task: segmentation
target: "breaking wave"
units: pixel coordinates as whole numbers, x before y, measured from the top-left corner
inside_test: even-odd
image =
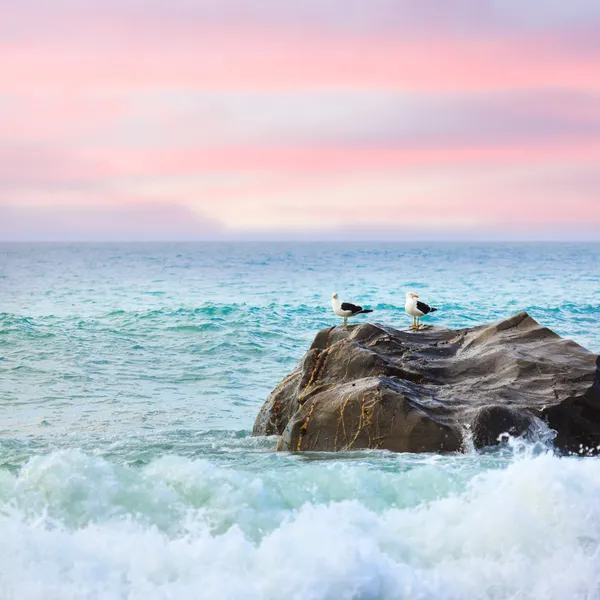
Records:
[[[0,526],[4,535],[0,547],[0,597],[36,599],[151,599],[155,598],[365,600],[407,598],[437,599],[565,598],[600,599],[599,549],[600,541],[600,460],[561,458],[549,453],[522,453],[503,458],[498,455],[455,458],[378,455],[379,468],[366,453],[348,460],[306,460],[284,454],[275,459],[289,464],[247,470],[231,469],[206,461],[166,455],[138,470],[76,451],[62,451],[30,459],[17,473],[2,472],[0,479]]]

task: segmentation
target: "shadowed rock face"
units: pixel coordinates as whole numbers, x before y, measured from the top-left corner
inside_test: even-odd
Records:
[[[555,445],[565,451],[596,450],[600,445],[600,383],[596,368],[596,357],[580,346],[541,326],[524,312],[503,321],[490,325],[455,331],[437,327],[411,332],[368,323],[347,328],[335,327],[320,331],[298,366],[270,394],[255,422],[253,435],[281,435],[278,449],[335,451],[368,448],[413,452],[460,452],[472,443],[478,448],[498,443],[503,434],[530,436],[546,426],[556,431]]]

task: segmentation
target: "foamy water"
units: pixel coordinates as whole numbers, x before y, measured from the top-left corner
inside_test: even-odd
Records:
[[[2,583],[3,597],[48,599],[83,598],[345,599],[442,598],[600,598],[599,550],[600,529],[600,461],[558,457],[549,454],[516,456],[460,457],[377,456],[373,453],[351,459],[306,461],[286,456],[259,469],[241,470],[219,467],[206,460],[164,456],[139,469],[124,467],[72,449],[30,459],[17,474],[3,473],[0,484],[2,502],[0,511]]]
[[[597,325],[600,308],[599,246],[432,247],[421,252],[401,246],[354,248],[267,245],[236,247],[4,246],[0,272],[0,473],[0,596],[1,600],[136,599],[300,599],[304,600],[447,599],[600,599],[600,459],[554,456],[544,430],[535,446],[516,440],[496,451],[445,456],[360,452],[292,455],[274,452],[275,438],[250,438],[253,419],[268,391],[293,367],[318,329],[334,323],[326,302],[333,287],[343,295],[365,293],[359,298],[376,309],[372,319],[402,326],[405,318],[395,290],[416,289],[441,308],[435,322],[455,327],[500,318],[524,308],[545,324],[598,352],[600,348]],[[578,295],[565,307],[561,302],[563,278]],[[480,314],[470,313],[469,302],[476,301]]]

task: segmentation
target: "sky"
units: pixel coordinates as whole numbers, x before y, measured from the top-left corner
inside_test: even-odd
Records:
[[[6,0],[0,22],[0,240],[93,240],[314,239],[324,240],[513,239],[600,240],[600,2],[594,0],[266,0]]]

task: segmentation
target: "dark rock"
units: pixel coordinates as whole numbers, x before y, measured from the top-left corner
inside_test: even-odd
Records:
[[[414,332],[369,323],[348,327],[334,327],[320,331],[297,368],[285,378],[269,396],[255,422],[253,435],[281,435],[278,450],[337,450],[375,448],[412,452],[451,452],[463,450],[472,442],[478,448],[499,443],[507,436],[531,436],[543,428],[556,430],[555,445],[562,450],[595,453],[600,446],[600,377],[596,370],[596,357],[576,343],[562,338],[524,313],[520,313],[504,321],[490,325],[453,331],[445,328],[431,327]]]
[[[509,406],[496,405],[482,408],[474,415],[472,426],[472,441],[477,448],[494,445],[508,438],[508,436],[519,437],[535,431],[536,419],[531,413]]]

